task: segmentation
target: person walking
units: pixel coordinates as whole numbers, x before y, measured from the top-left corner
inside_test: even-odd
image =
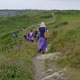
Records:
[[[34,33],[31,29],[30,32],[28,34],[28,41],[30,42],[34,42]]]
[[[39,44],[38,49],[39,47],[39,52],[42,52],[42,54],[46,53],[47,42],[47,38],[45,38],[45,32],[48,32],[48,30],[44,22],[41,22],[39,29],[40,33]]]
[[[23,36],[26,41],[27,41],[27,38],[28,36],[26,32]]]
[[[17,32],[13,32],[13,35],[17,38],[18,37],[18,33]]]
[[[34,37],[36,42],[37,40],[38,42],[40,35],[40,33],[38,29],[36,29],[35,32]]]

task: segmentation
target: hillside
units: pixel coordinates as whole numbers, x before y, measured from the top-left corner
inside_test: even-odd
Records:
[[[37,42],[33,43],[29,43],[25,41],[23,37],[24,33],[27,33],[31,29],[35,30],[36,26],[37,28],[39,23],[40,24],[41,21],[43,21],[47,24],[50,34],[50,38],[48,41],[48,42],[50,45],[48,53],[58,52],[62,53],[58,56],[60,57],[56,60],[51,60],[47,59],[45,62],[46,70],[51,67],[53,68],[53,63],[56,63],[57,65],[60,69],[67,68],[67,70],[65,73],[66,80],[79,80],[80,78],[80,49],[80,28],[80,11],[64,11],[54,10],[56,11],[46,11],[34,14],[16,15],[18,16],[4,18],[0,18],[0,79],[5,80],[33,80],[34,73],[34,69],[32,61],[32,59],[37,53],[38,49],[37,48],[38,44]],[[22,30],[17,34],[19,35],[16,39],[13,35],[13,32],[18,30],[18,29]],[[53,12],[56,14],[54,16],[52,13]],[[53,17],[55,17],[55,23],[53,18]],[[26,29],[22,29],[25,27],[26,27]]]
[[[0,18],[0,79],[5,80],[32,80],[34,73],[34,71],[32,61],[32,57],[37,54],[37,44],[35,43],[29,43],[25,41],[23,37],[24,33],[30,32],[29,31],[30,29],[34,29],[33,30],[39,25],[36,24],[38,24],[42,21],[47,22],[45,23],[52,22],[53,18],[51,12],[39,12],[41,13],[33,14],[20,15],[22,16],[19,15],[14,17],[2,18]],[[19,34],[18,32],[18,37],[16,38],[14,37],[13,32],[19,31],[18,30],[19,28],[20,30]],[[26,29],[23,28],[26,27]]]
[[[56,12],[57,19],[54,26],[53,27],[53,31],[52,28],[50,29],[52,33],[52,37],[50,41],[51,44],[49,52],[60,52],[63,54],[60,54],[59,59],[58,58],[55,62],[59,65],[58,66],[62,68],[67,68],[67,71],[65,73],[65,77],[67,77],[67,80],[79,80],[80,78],[80,71],[79,73],[80,69],[80,49],[79,51],[80,47],[80,37],[79,39],[80,31],[80,14],[76,13],[78,14],[73,13],[71,14],[68,13],[68,14],[59,13],[61,14],[57,13]],[[55,61],[50,61],[52,62],[48,61],[51,63]]]
[[[0,17],[8,17],[13,16],[26,14],[30,14],[35,13],[42,12],[42,10],[32,10],[26,9],[28,10],[0,10]]]
[[[30,27],[34,27],[35,24],[37,27],[37,23],[38,25],[41,21],[50,22],[51,22],[53,18],[51,12],[40,12],[42,13],[35,14],[31,14],[18,16],[6,18],[1,18],[0,21],[0,43],[2,46],[3,44],[3,48],[0,48],[0,49],[4,50],[3,51],[8,49],[8,47],[10,48],[11,46],[10,47],[8,46],[11,44],[12,45],[16,43],[14,41],[13,40],[13,36],[12,36],[14,31],[20,30],[24,28],[22,27],[27,27],[25,28],[32,26]],[[4,45],[5,43],[6,44],[5,47]],[[13,41],[13,43],[11,42]],[[8,44],[9,44],[9,45],[7,45]]]

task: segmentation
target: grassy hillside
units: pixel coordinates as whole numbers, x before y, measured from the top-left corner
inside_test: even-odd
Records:
[[[52,19],[52,15],[50,11],[50,13],[48,12],[44,12],[36,14],[31,14],[18,16],[6,18],[0,18],[0,33],[1,35],[0,36],[3,36],[7,31],[9,33],[15,30],[16,29],[21,29],[23,27],[27,27],[32,26],[36,24],[41,22],[42,21],[46,21],[44,22],[49,21],[53,20]]]
[[[15,39],[13,35],[13,32],[19,30],[17,29],[22,29],[24,27],[28,27],[33,26],[38,24],[42,21],[47,22],[51,22],[53,19],[51,12],[43,12],[41,13],[35,14],[31,14],[19,16],[12,17],[6,18],[1,18],[0,21],[0,43],[2,47],[0,47],[0,52],[3,51],[7,50],[9,48],[13,48],[13,47],[15,44]],[[21,37],[17,38],[20,39],[21,42]]]
[[[68,78],[67,80],[79,80],[80,75],[80,53],[79,55],[80,51],[80,34],[80,15],[79,11],[55,11],[56,19],[54,23],[52,23],[53,19],[53,16],[51,11],[45,11],[47,12],[42,12],[34,14],[28,14],[5,18],[0,18],[0,79],[3,80],[32,80],[34,73],[34,71],[32,61],[32,57],[37,54],[37,43],[30,43],[26,42],[23,38],[23,34],[29,31],[30,29],[28,28],[33,27],[33,30],[37,27],[32,25],[38,25],[41,21],[44,21],[46,23],[51,23],[47,25],[50,33],[51,35],[49,36],[51,36],[49,40],[49,44],[51,44],[49,51],[50,53],[53,52],[58,52],[56,51],[62,52],[59,59],[56,61],[61,68],[64,67],[68,67],[68,72],[66,74]],[[18,36],[16,39],[13,35],[13,32],[18,30],[19,29],[23,29],[23,27],[26,27],[26,29],[19,32]],[[15,42],[18,41],[18,44]],[[70,74],[69,76],[67,75]],[[70,72],[72,73],[69,73]]]
[[[37,53],[37,45],[32,43],[28,43],[25,41],[23,41],[22,47],[21,45],[19,50],[16,46],[12,49],[7,52],[6,52],[2,54],[0,54],[0,79],[3,80],[32,80],[34,73],[32,61],[32,57]]]
[[[42,10],[32,10],[26,9],[28,10],[0,10],[0,17],[6,17],[13,16],[26,14],[30,14],[35,13],[42,12]]]
[[[12,17],[6,18],[0,18],[0,79],[3,80],[32,80],[34,73],[34,71],[32,61],[32,57],[37,54],[38,49],[37,48],[37,43],[29,43],[24,40],[23,35],[25,33],[29,32],[30,28],[29,30],[30,27],[34,27],[34,29],[35,29],[35,28],[37,25],[35,27],[34,26],[35,24],[39,24],[42,20],[43,21],[47,23],[48,22],[52,22],[53,18],[51,12],[40,12],[42,13],[32,14],[24,15]],[[23,30],[19,32],[18,35],[19,35],[16,39],[13,35],[13,32],[19,30],[17,29],[22,29]],[[23,27],[27,27],[26,28],[24,31],[23,28]]]
[[[62,55],[61,53],[59,60],[58,58],[57,62],[60,67],[66,67],[68,68],[68,72],[66,73],[67,79],[68,80],[79,80],[80,78],[80,71],[79,73],[80,69],[80,15],[79,13],[75,14],[77,13],[72,14],[74,13],[70,14],[61,14],[57,13],[57,19],[55,23],[57,27],[53,28],[53,31],[51,28],[52,35],[51,35],[52,37],[50,41],[51,42],[51,46],[49,52],[62,52]],[[67,24],[64,24],[64,22],[67,22]]]

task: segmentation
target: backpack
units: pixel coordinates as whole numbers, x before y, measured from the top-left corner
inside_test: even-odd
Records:
[[[49,37],[49,31],[48,33],[45,27],[45,29],[44,38],[48,39]]]
[[[29,34],[31,38],[33,36],[33,32],[31,32]]]

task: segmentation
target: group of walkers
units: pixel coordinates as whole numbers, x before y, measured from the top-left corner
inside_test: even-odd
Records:
[[[38,43],[38,52],[43,54],[46,53],[47,43],[48,45],[47,40],[49,36],[48,28],[46,26],[44,22],[41,22],[39,28],[36,29],[34,33],[32,29],[31,29],[29,33],[24,34],[25,41],[26,40],[29,42],[33,42],[38,41],[39,45]],[[13,33],[15,36],[16,38],[18,36],[18,32],[21,32],[20,31],[19,29],[17,32],[13,32]]]
[[[34,30],[36,31],[34,33],[33,30],[29,30],[31,31],[29,33],[24,35],[24,37],[27,41],[32,42],[39,41],[38,50],[38,52],[43,54],[46,53],[46,49],[48,42],[47,44],[47,40],[49,36],[48,29],[45,24],[46,23],[42,22],[41,23],[38,29]],[[46,32],[46,36],[45,34]]]
[[[33,32],[32,28],[28,34],[26,34],[28,33],[24,34],[25,41],[26,40],[29,42],[36,42],[34,41],[39,40],[40,34],[38,29],[37,28],[35,32]]]

